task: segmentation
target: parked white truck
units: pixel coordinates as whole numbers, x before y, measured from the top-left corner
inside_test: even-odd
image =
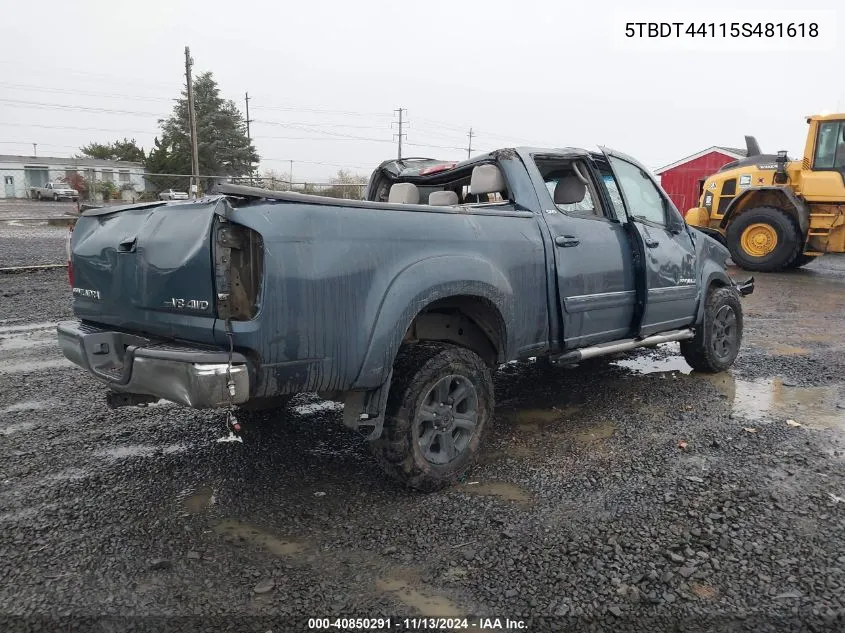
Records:
[[[50,199],[57,201],[61,199],[70,199],[77,202],[79,196],[79,192],[66,183],[60,182],[51,182],[41,187],[30,187],[30,197],[37,200]]]

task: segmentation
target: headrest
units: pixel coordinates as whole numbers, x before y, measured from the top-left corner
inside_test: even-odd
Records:
[[[419,192],[417,186],[411,183],[397,183],[392,185],[389,192],[388,203],[405,204],[419,204]]]
[[[429,205],[440,206],[453,206],[459,204],[459,199],[457,194],[453,191],[435,191],[430,194],[428,202]]]
[[[476,166],[473,170],[471,175],[470,194],[482,194],[495,193],[505,191],[506,187],[503,176],[499,168],[496,165],[488,164]]]
[[[556,205],[561,205],[574,204],[580,202],[584,199],[586,192],[586,187],[584,183],[573,174],[567,174],[558,180],[553,193],[553,200]]]

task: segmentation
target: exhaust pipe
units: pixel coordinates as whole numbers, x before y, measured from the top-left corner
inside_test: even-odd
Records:
[[[640,339],[627,339],[597,345],[574,350],[552,358],[552,362],[558,364],[566,364],[577,363],[589,359],[610,354],[632,350],[637,348],[655,346],[662,343],[685,340],[693,338],[695,334],[692,329],[670,331]]]

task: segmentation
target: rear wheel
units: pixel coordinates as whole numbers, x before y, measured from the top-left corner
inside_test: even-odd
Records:
[[[54,193],[53,197],[53,201],[56,202],[60,201],[59,200],[59,195]]]
[[[740,349],[743,327],[743,315],[739,293],[733,287],[711,287],[708,292],[705,305],[703,322],[697,327],[695,337],[680,343],[681,352],[685,360],[694,370],[710,373],[723,371],[732,365],[736,358]]]
[[[382,435],[370,445],[379,464],[390,476],[409,487],[424,491],[432,491],[451,485],[472,466],[477,456],[483,431],[493,411],[494,399],[491,374],[481,358],[472,351],[449,344],[424,342],[403,347],[397,357],[386,409]]]
[[[36,200],[39,200],[39,202],[42,198],[41,192],[36,192]]]
[[[789,267],[800,253],[803,243],[797,223],[785,211],[772,207],[758,207],[740,214],[729,226],[727,232],[727,243],[732,258],[736,264],[748,270],[767,272],[773,272]]]

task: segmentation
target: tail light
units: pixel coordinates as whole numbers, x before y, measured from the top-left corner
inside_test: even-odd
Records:
[[[246,227],[227,222],[218,224],[216,231],[215,260],[215,272],[218,318],[244,321],[254,319],[260,308],[261,281],[263,270],[263,242],[260,233]]]
[[[69,229],[67,236],[66,243],[67,270],[68,274],[68,281],[71,287],[75,286],[74,285],[74,275],[72,261],[72,251],[71,247],[72,235],[74,227],[74,224],[70,224]]]

